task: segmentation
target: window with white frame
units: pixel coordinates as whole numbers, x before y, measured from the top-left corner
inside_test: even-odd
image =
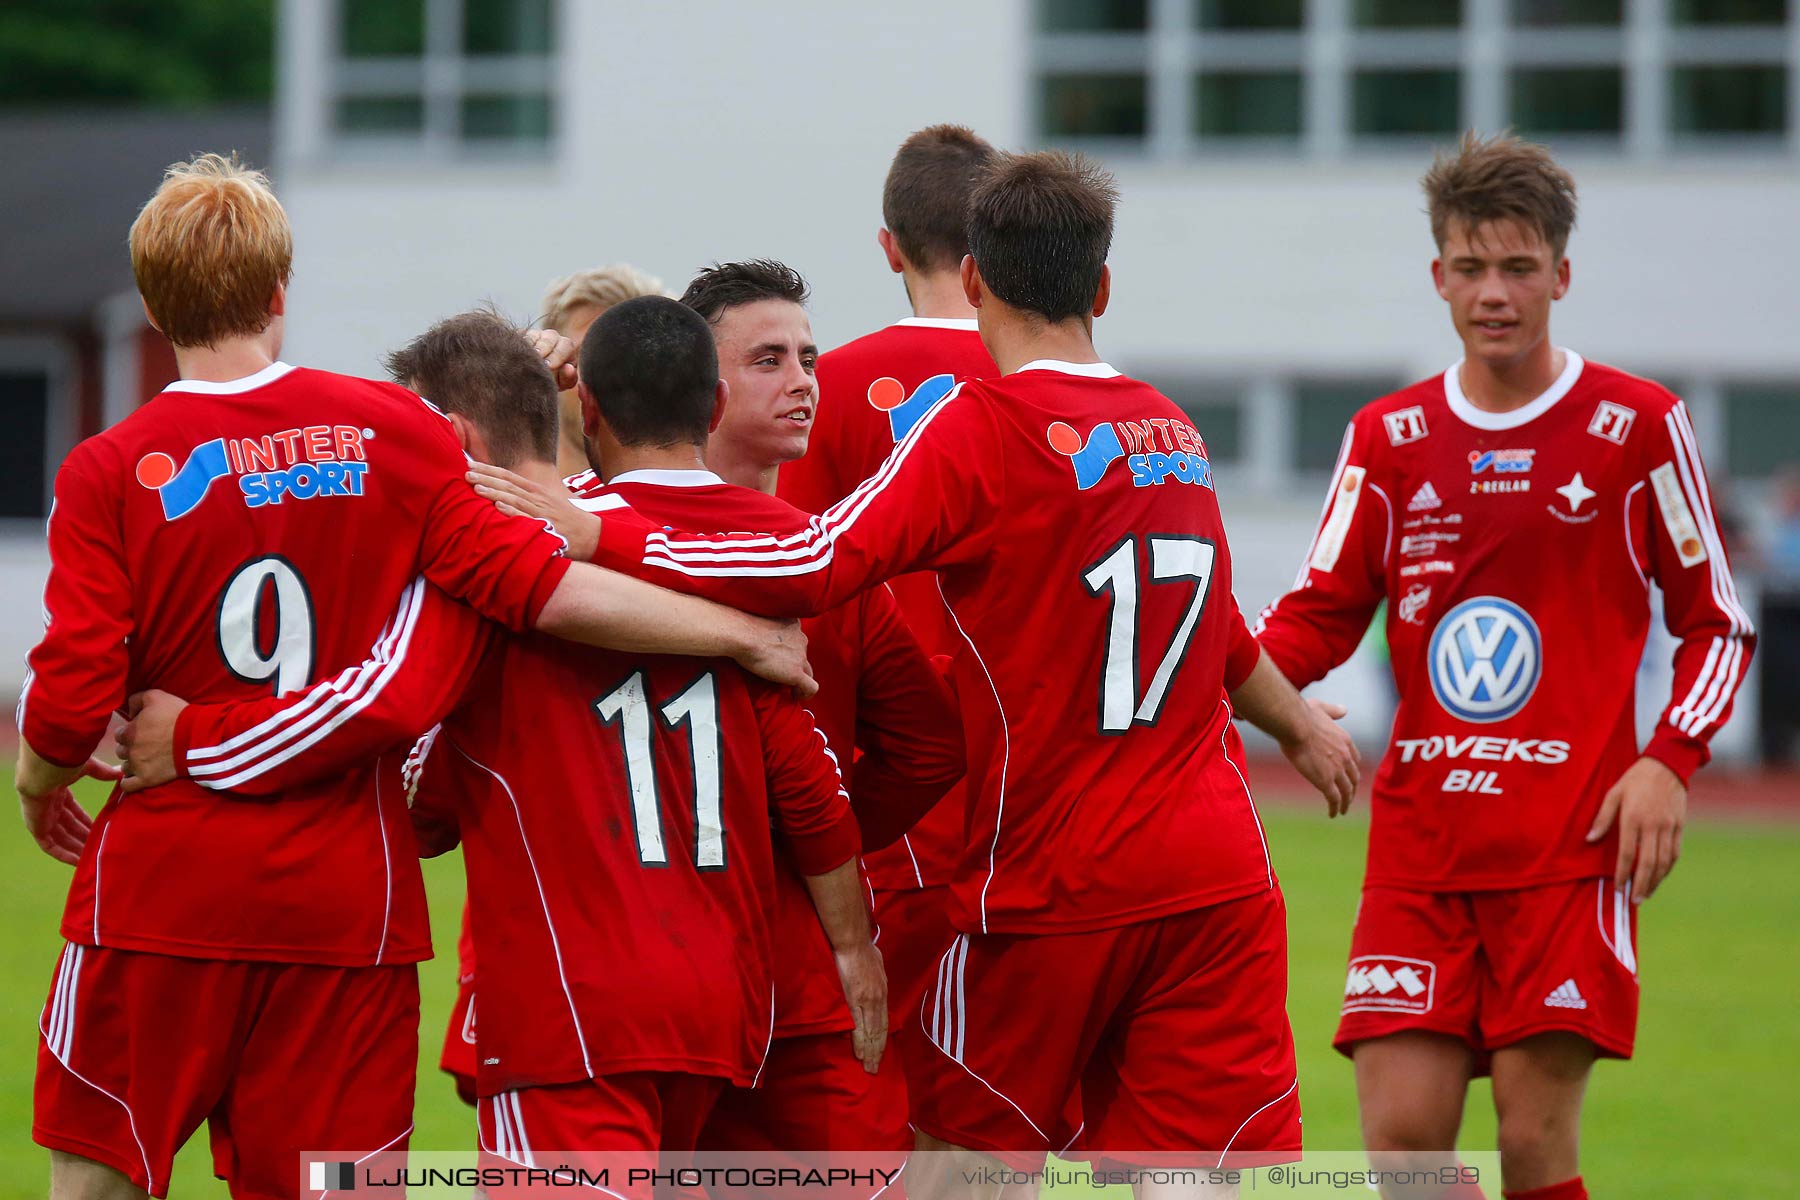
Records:
[[[547,154],[556,126],[554,76],[555,0],[336,0],[328,124],[335,144],[342,151],[384,154],[396,150],[432,158]]]
[[[1800,26],[1789,0],[1037,0],[1035,96],[1038,132],[1045,142],[1172,159],[1224,150],[1329,155],[1414,139],[1444,140],[1464,128],[1515,128],[1529,137],[1646,154],[1731,143],[1783,145],[1800,135],[1790,74],[1800,51]]]

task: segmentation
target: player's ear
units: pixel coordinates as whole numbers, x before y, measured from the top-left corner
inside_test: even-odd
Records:
[[[585,381],[577,381],[577,392],[583,433],[586,438],[591,439],[597,437],[600,427],[600,416],[597,402]]]
[[[888,229],[884,227],[878,231],[877,240],[882,249],[891,272],[896,273],[903,273],[905,264],[897,248],[894,237]]]
[[[450,412],[447,416],[462,448],[469,456],[483,462],[487,461],[485,444],[474,424],[460,413]]]
[[[1556,281],[1552,293],[1552,300],[1559,300],[1565,296],[1570,286],[1571,278],[1571,266],[1569,258],[1565,255],[1559,261],[1556,271]]]
[[[1092,317],[1098,318],[1104,315],[1110,300],[1110,266],[1103,263],[1099,284],[1094,299],[1092,310]]]
[[[273,317],[283,316],[285,312],[285,281],[277,284],[268,304],[268,312]]]
[[[1439,296],[1447,301],[1449,297],[1445,279],[1445,270],[1441,257],[1434,257],[1430,268],[1434,286]]]
[[[709,434],[716,431],[721,423],[729,400],[729,386],[725,379],[721,378],[717,382],[714,401],[708,429]]]
[[[160,326],[149,308],[147,301],[140,294],[140,301],[145,317],[147,323],[159,333],[163,332]]]
[[[960,276],[963,292],[968,303],[979,310],[982,305],[985,287],[975,263],[972,254],[966,254],[961,261]]]

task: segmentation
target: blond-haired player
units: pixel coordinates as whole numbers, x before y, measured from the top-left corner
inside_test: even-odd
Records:
[[[547,287],[541,304],[543,325],[579,345],[594,320],[606,310],[626,300],[644,296],[666,294],[662,280],[629,264],[613,264],[580,270],[552,281]],[[584,443],[579,398],[573,382],[559,394],[559,426],[558,467],[566,478],[589,469]]]

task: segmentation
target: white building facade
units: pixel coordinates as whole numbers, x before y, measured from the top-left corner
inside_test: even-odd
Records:
[[[1783,0],[921,0],[897,6],[822,0],[629,4],[607,0],[418,0],[418,7],[284,0],[274,170],[298,238],[286,357],[326,368],[375,374],[379,356],[440,317],[488,298],[527,320],[549,278],[583,266],[628,260],[679,287],[695,268],[717,259],[778,256],[812,281],[814,330],[827,348],[904,314],[904,295],[875,247],[881,182],[894,146],[911,130],[939,121],[964,122],[1005,148],[1069,145],[1102,156],[1120,183],[1113,308],[1096,328],[1102,353],[1189,407],[1216,458],[1246,612],[1288,584],[1308,542],[1345,420],[1364,401],[1452,363],[1459,349],[1427,270],[1433,251],[1417,177],[1460,128],[1515,128],[1548,141],[1578,178],[1583,211],[1570,248],[1575,284],[1554,317],[1558,342],[1670,385],[1688,399],[1720,489],[1752,508],[1762,479],[1800,452],[1800,339],[1790,333],[1800,246],[1788,223],[1800,204],[1800,19]],[[1372,657],[1321,686],[1361,705],[1363,735],[1385,733],[1386,689]],[[1743,752],[1754,722],[1740,718],[1721,740]]]

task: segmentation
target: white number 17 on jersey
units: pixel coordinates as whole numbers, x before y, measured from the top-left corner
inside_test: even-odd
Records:
[[[1195,536],[1151,535],[1146,538],[1149,554],[1151,584],[1190,579],[1195,581],[1194,595],[1153,675],[1141,703],[1137,701],[1138,667],[1138,561],[1135,537],[1128,537],[1082,574],[1089,593],[1111,595],[1107,640],[1101,679],[1100,729],[1105,733],[1125,733],[1133,724],[1154,725],[1167,698],[1171,683],[1191,643],[1209,593],[1217,547],[1211,540]]]

